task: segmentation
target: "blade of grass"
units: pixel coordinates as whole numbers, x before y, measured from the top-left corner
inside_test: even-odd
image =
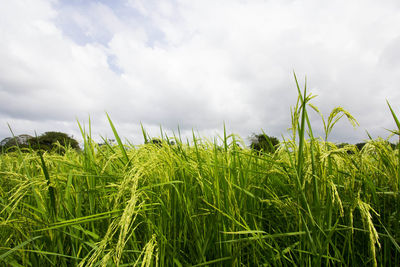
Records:
[[[41,162],[43,173],[47,181],[48,189],[48,193],[50,201],[50,215],[53,221],[54,221],[57,215],[56,204],[54,187],[51,185],[50,176],[48,172],[48,170],[43,157],[42,152],[38,152]]]
[[[115,137],[117,141],[117,142],[122,154],[126,161],[126,163],[129,163],[129,158],[127,154],[124,146],[117,132],[115,127],[110,118],[108,114],[106,112],[106,115]]]
[[[0,256],[0,261],[4,261],[6,257],[17,251],[26,245],[37,239],[41,238],[43,236],[41,235],[29,239],[25,241],[13,248],[9,250],[1,255]]]

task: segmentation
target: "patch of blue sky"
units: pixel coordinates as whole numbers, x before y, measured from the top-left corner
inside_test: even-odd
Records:
[[[115,32],[109,28],[105,27],[107,22],[101,18],[97,17],[94,11],[96,5],[102,5],[110,9],[117,19],[127,27],[138,28],[142,28],[146,33],[146,46],[153,47],[157,44],[161,45],[165,43],[165,35],[157,26],[151,18],[142,14],[142,13],[131,6],[127,5],[126,1],[120,0],[111,1],[103,0],[92,1],[74,0],[55,2],[55,7],[59,15],[55,19],[56,25],[62,30],[63,34],[79,45],[84,45],[90,43],[98,43],[107,47]]]
[[[120,68],[117,63],[117,59],[115,55],[110,54],[108,55],[107,56],[107,62],[110,69],[111,70],[115,73],[119,75],[123,74],[124,73],[123,69]]]
[[[111,12],[106,14],[117,19],[120,24],[127,28],[141,28],[146,34],[146,38],[145,42],[146,46],[153,48],[156,46],[164,46],[168,45],[165,40],[165,34],[159,29],[158,25],[154,22],[150,16],[144,14],[122,0],[110,1],[102,0],[94,1],[72,0],[55,2],[54,7],[57,10],[58,14],[54,21],[57,27],[61,30],[64,35],[75,43],[83,46],[89,44],[99,44],[107,48],[109,47],[109,43],[119,28],[108,25],[109,21],[105,18],[99,17],[98,10],[99,6]],[[116,56],[112,54],[107,53],[107,61],[110,69],[117,74],[122,74],[123,70],[118,66]]]

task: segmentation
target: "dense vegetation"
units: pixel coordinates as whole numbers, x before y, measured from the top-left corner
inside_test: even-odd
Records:
[[[266,135],[264,132],[261,134],[253,134],[250,139],[251,143],[250,148],[257,151],[265,153],[274,153],[277,149],[279,146],[279,140],[275,137]]]
[[[81,150],[80,149],[78,141],[68,135],[68,134],[60,132],[50,131],[51,132],[46,132],[36,137],[34,137],[24,134],[19,136],[9,137],[2,140],[0,144],[0,153],[10,152],[18,150],[20,151],[29,152],[33,150],[39,151],[43,151],[54,152],[61,154],[65,152],[65,147],[70,147],[77,150]],[[1,143],[5,143],[2,146]],[[23,137],[23,139],[20,138]]]
[[[314,138],[306,108],[311,97],[299,91],[299,101],[292,111],[292,139],[282,141],[271,153],[258,153],[240,146],[240,138],[226,134],[218,140],[209,141],[193,136],[191,142],[165,136],[155,143],[144,133],[146,144],[137,146],[123,144],[110,120],[117,141],[115,146],[107,143],[99,147],[81,127],[84,138],[84,150],[80,152],[67,146],[64,154],[50,153],[22,153],[18,150],[0,156],[0,262],[9,266],[117,266],[319,266],[400,266],[400,199],[399,195],[400,169],[399,148],[394,148],[382,139],[371,140],[360,150],[350,144],[339,148],[327,140],[336,120],[344,116],[356,124],[353,117],[341,108],[334,109],[324,124],[326,135],[322,138]],[[400,124],[392,112],[399,129]]]

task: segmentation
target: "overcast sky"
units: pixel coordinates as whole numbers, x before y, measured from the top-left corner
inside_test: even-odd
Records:
[[[183,135],[188,135],[193,128],[203,136],[212,137],[222,133],[224,122],[229,132],[238,134],[245,140],[253,133],[260,133],[262,128],[269,135],[277,136],[286,135],[290,124],[290,107],[296,104],[297,92],[293,75],[294,69],[302,85],[306,75],[309,92],[318,96],[312,101],[327,118],[333,107],[340,106],[348,110],[361,124],[356,130],[345,119],[336,126],[329,139],[334,142],[359,142],[367,138],[366,130],[374,137],[386,138],[395,126],[386,102],[386,98],[400,117],[400,0],[329,1],[309,0],[252,1],[234,0],[173,0],[169,1],[143,0],[84,1],[0,0],[0,139],[11,136],[7,122],[16,134],[40,134],[46,131],[63,131],[79,139],[78,120],[87,125],[90,114],[93,136],[113,137],[104,112],[109,114],[121,136],[135,143],[142,143],[140,123],[154,136],[159,136],[160,124],[168,134],[177,133],[178,124]],[[322,135],[322,124],[319,116],[311,115],[315,133]]]

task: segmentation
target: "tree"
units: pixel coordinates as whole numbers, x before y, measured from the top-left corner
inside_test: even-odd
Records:
[[[339,148],[343,148],[351,144],[345,142],[344,143],[340,143],[336,146]]]
[[[157,147],[161,147],[166,144],[172,146],[174,146],[176,144],[174,140],[168,140],[156,138],[152,138],[148,141],[145,141],[145,144],[152,144],[156,146]]]
[[[341,143],[337,145],[337,148],[341,149],[342,148],[347,148],[346,151],[347,154],[350,155],[354,154],[354,150],[352,148],[356,145],[354,145],[344,142],[345,143]]]
[[[161,147],[162,145],[162,140],[161,140],[157,138],[154,138],[150,140],[150,143],[156,145],[157,147]]]
[[[250,137],[251,145],[250,143],[250,148],[257,151],[267,153],[274,153],[279,145],[279,141],[276,137],[265,135],[267,134],[254,134]]]
[[[46,132],[38,137],[31,141],[31,145],[33,149],[37,150],[38,149],[46,150],[47,151],[51,151],[57,147],[56,143],[58,142],[61,146],[65,147],[69,146],[74,149],[79,150],[80,150],[79,143],[74,139],[67,134],[65,133],[59,132],[55,132],[51,131],[53,132]],[[62,153],[65,151],[58,151]]]
[[[12,137],[6,137],[8,138],[4,138],[1,142],[0,140],[0,146],[4,147],[11,143],[13,139]]]
[[[12,152],[10,151],[14,151],[19,147],[20,149],[29,147],[31,142],[34,138],[32,136],[25,134],[21,134],[21,135],[10,137],[8,137],[4,139],[0,142],[0,149],[2,152],[7,151]]]
[[[360,142],[362,143],[358,143],[355,145],[359,151],[363,150],[361,149],[367,144],[364,142]]]

